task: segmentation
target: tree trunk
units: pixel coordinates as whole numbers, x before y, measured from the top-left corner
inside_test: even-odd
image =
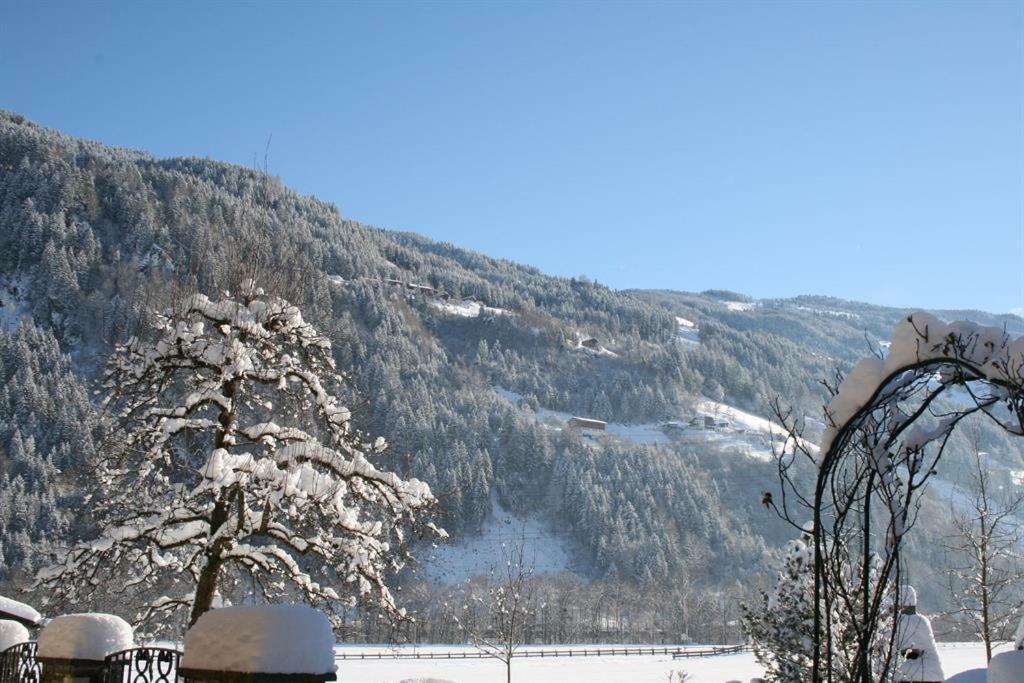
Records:
[[[213,599],[216,593],[219,571],[223,561],[219,556],[211,556],[201,571],[198,582],[189,621],[189,627],[195,624],[199,617],[212,607]]]
[[[221,547],[219,542],[207,549],[207,560],[199,575],[188,626],[193,626],[200,616],[211,608],[216,591],[219,572],[223,564],[220,554]],[[214,444],[215,448],[223,448],[228,445],[227,436],[231,431],[235,418],[235,411],[222,408],[219,412],[218,421],[220,426],[215,435]],[[210,538],[214,537],[228,518],[231,500],[222,498],[214,506],[210,520]],[[223,394],[229,401],[233,400],[238,388],[238,379],[223,383],[221,390]]]
[[[220,569],[223,564],[223,560],[220,555],[222,545],[218,542],[208,548],[206,562],[199,575],[188,626],[193,626],[200,616],[211,608],[217,588],[217,583]],[[210,522],[210,536],[214,536],[223,524],[227,521],[230,503],[222,500],[216,503],[212,512]]]

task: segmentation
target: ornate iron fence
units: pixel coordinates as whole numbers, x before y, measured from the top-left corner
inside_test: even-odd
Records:
[[[33,641],[17,644],[0,653],[0,683],[39,683],[41,676],[41,667],[36,655],[37,643]]]
[[[182,683],[184,679],[179,673],[179,667],[181,652],[172,648],[150,647],[130,649],[114,653],[105,657],[106,673],[105,683]]]

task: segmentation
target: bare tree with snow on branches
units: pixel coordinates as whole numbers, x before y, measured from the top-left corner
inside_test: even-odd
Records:
[[[505,664],[507,683],[511,683],[512,659],[527,640],[534,616],[533,605],[533,562],[526,562],[526,539],[524,530],[520,530],[508,544],[502,543],[502,563],[492,568],[487,586],[483,592],[472,595],[470,599],[483,609],[483,621],[478,623],[467,620],[457,609],[450,612],[459,629],[478,651]],[[462,611],[469,612],[469,606],[465,605]]]
[[[1024,509],[1024,493],[1018,490],[1006,491],[997,483],[980,447],[976,425],[970,434],[973,453],[970,481],[966,483],[964,501],[950,506],[954,533],[942,546],[951,557],[948,575],[950,593],[955,607],[951,615],[966,622],[985,645],[987,660],[991,660],[995,642],[1009,639],[1016,625],[1021,604],[1020,593],[1024,578],[1019,568],[1021,558],[1020,545],[1022,538],[1019,516]]]
[[[351,414],[332,393],[346,380],[334,365],[330,342],[305,320],[298,308],[278,297],[267,295],[250,282],[236,296],[213,300],[201,294],[184,297],[173,311],[156,316],[154,340],[133,339],[116,349],[105,374],[106,406],[119,443],[95,464],[99,491],[91,500],[102,530],[98,538],[76,545],[37,576],[37,584],[59,600],[78,601],[100,590],[125,596],[140,623],[187,612],[189,625],[212,606],[218,591],[234,588],[244,579],[263,601],[296,597],[323,606],[352,604],[359,598],[371,599],[392,614],[401,614],[386,583],[386,573],[401,566],[403,529],[435,502],[427,484],[378,469],[369,458],[385,449],[384,439],[366,439],[351,425]]]

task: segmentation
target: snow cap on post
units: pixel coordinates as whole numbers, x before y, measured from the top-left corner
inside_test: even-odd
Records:
[[[306,605],[259,605],[230,607],[212,610],[203,614],[185,635],[181,670],[189,670],[191,678],[212,680],[211,672],[278,674],[302,674],[321,677],[325,680],[334,680],[334,636],[327,615]]]
[[[0,595],[0,619],[3,619],[15,621],[25,626],[35,626],[43,619],[38,611],[26,604]]]
[[[29,641],[30,637],[29,633],[25,626],[15,621],[5,619],[0,621],[0,653],[17,644]]]
[[[1024,650],[1013,650],[996,654],[990,661],[987,673],[987,683],[1020,683],[1024,678]]]
[[[917,608],[917,594],[915,589],[909,585],[902,585],[899,589],[900,608]]]
[[[114,615],[99,613],[83,613],[56,617],[43,628],[38,639],[38,657],[48,659],[102,661],[109,654],[134,647],[133,631],[130,625],[124,620]]]

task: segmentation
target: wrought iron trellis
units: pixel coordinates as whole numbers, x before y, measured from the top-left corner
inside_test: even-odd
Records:
[[[175,649],[158,647],[142,647],[120,651],[107,656],[105,660],[106,668],[105,683],[182,683],[184,679],[179,673],[181,652]]]
[[[0,653],[0,683],[39,683],[41,676],[41,667],[36,656],[37,642],[32,641],[14,645]]]
[[[913,525],[919,509],[921,489],[933,474],[954,429],[966,418],[978,415],[1016,436],[1024,436],[1024,356],[1004,331],[992,338],[991,330],[961,323],[929,329],[930,319],[913,315],[903,330],[917,345],[917,356],[885,367],[880,359],[873,362],[880,377],[870,385],[878,388],[854,412],[838,421],[829,413],[827,426],[835,430],[826,450],[820,453],[808,446],[791,411],[776,403],[776,415],[786,427],[787,448],[777,454],[782,497],[777,505],[769,496],[766,503],[796,527],[803,528],[797,509],[813,513],[814,578],[811,680],[816,681],[885,681],[894,672],[896,628],[892,628],[903,574],[901,556],[906,534]],[[816,471],[813,494],[805,494],[793,470],[798,452]],[[834,628],[846,623],[844,653],[850,661],[841,661],[834,646],[842,632]],[[959,390],[958,399],[944,403],[938,400],[953,389]],[[834,396],[842,387],[829,387]]]

